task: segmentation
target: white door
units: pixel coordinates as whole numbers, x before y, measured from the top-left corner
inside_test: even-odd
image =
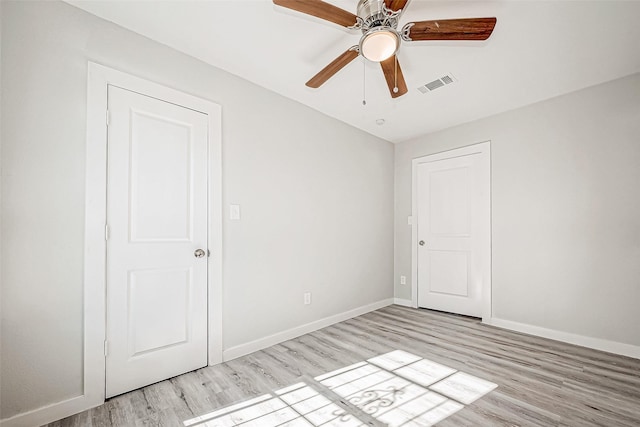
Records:
[[[416,238],[418,306],[443,311],[478,317],[483,315],[484,286],[489,286],[490,274],[490,219],[488,154],[467,149],[426,157],[416,164],[417,228]]]
[[[200,112],[109,85],[108,90],[109,123],[108,127],[107,254],[107,317],[106,396],[110,397],[208,365],[207,363],[207,116]]]

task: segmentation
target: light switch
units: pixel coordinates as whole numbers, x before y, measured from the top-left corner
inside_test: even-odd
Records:
[[[412,225],[413,223],[413,218],[412,216],[408,216],[407,219],[407,223],[408,225]]]
[[[231,206],[230,204],[230,219],[233,220],[240,220],[240,205],[236,205],[232,204]]]

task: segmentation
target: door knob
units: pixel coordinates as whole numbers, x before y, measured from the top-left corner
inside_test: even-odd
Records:
[[[425,241],[424,240],[420,240],[419,243],[420,246],[424,246],[425,245]]]
[[[194,253],[194,256],[197,258],[201,258],[205,256],[206,254],[206,252],[202,249],[196,249]]]

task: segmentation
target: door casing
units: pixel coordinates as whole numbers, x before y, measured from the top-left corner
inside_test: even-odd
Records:
[[[208,116],[208,246],[210,253],[208,260],[208,365],[222,363],[222,184],[221,149],[221,108],[218,104],[89,61],[88,74],[85,210],[84,291],[84,393],[83,397],[90,407],[102,404],[105,399],[105,390],[106,288],[106,246],[107,140],[107,86],[112,85],[202,112]]]
[[[417,233],[418,227],[418,196],[417,167],[421,164],[446,159],[476,154],[480,154],[480,165],[483,178],[481,184],[489,198],[486,224],[484,226],[485,238],[481,249],[486,252],[485,261],[482,266],[483,285],[482,292],[482,322],[489,322],[492,316],[491,252],[491,172],[490,149],[490,141],[488,141],[412,159],[412,247],[411,251],[412,255],[411,285],[412,291],[411,306],[418,309],[418,237]]]

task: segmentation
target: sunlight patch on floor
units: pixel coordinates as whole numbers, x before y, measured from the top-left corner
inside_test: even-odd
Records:
[[[305,379],[297,384],[185,421],[185,427],[230,427],[235,426],[252,427],[335,426],[348,427],[373,426],[414,427],[431,426],[460,410],[496,388],[495,384],[401,350],[397,350],[313,378]]]

